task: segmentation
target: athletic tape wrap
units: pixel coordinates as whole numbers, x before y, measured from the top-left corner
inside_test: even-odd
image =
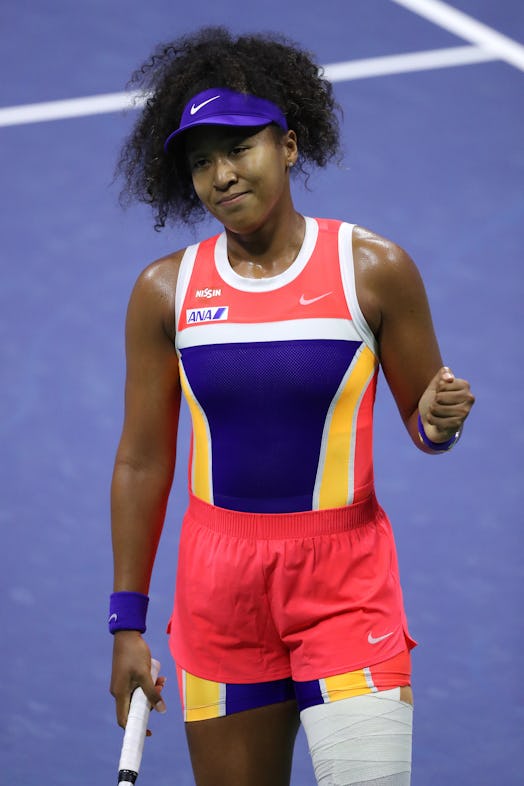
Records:
[[[411,759],[413,707],[400,699],[400,688],[358,696],[315,706],[303,710],[300,715],[307,738],[318,786],[409,786],[411,774]]]
[[[134,630],[144,633],[146,629],[146,619],[149,597],[141,593],[128,591],[113,592],[110,597],[109,620],[108,618],[109,632],[112,634],[121,630]]]
[[[445,452],[451,450],[458,441],[461,435],[461,428],[448,440],[444,442],[434,442],[428,438],[425,432],[420,414],[418,414],[418,434],[420,441],[434,452]]]

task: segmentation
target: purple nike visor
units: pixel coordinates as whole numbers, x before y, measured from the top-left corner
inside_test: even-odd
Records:
[[[199,93],[190,100],[183,111],[179,128],[174,131],[169,135],[164,144],[164,151],[168,151],[168,146],[175,137],[185,131],[199,125],[250,126],[261,126],[274,122],[284,130],[288,129],[286,118],[280,109],[273,102],[252,95],[235,92],[225,88],[211,88]]]

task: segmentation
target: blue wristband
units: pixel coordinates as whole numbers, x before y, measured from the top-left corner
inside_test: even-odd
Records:
[[[111,594],[110,599],[109,620],[108,618],[109,632],[112,634],[121,630],[134,630],[144,633],[146,629],[146,619],[149,597],[141,593],[129,591],[116,592]]]
[[[448,440],[444,442],[435,442],[429,439],[425,433],[421,417],[419,412],[418,417],[418,435],[421,442],[430,449],[435,452],[445,452],[450,450],[459,440],[461,433],[461,428]]]

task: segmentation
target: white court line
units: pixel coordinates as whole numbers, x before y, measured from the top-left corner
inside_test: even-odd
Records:
[[[6,126],[24,124],[61,119],[108,113],[132,108],[141,103],[136,93],[121,92],[97,95],[88,97],[37,103],[8,107],[0,109],[0,126]]]
[[[498,59],[497,55],[483,49],[472,46],[459,47],[364,59],[331,64],[324,67],[326,78],[334,82],[423,70],[464,65]],[[0,109],[0,126],[10,126],[114,112],[139,107],[143,100],[138,93],[121,92],[97,95],[88,97],[7,107]]]
[[[457,47],[381,57],[331,64],[324,67],[325,77],[333,82],[401,73],[470,64],[497,59],[493,54],[477,47],[469,46]]]
[[[495,56],[524,71],[524,46],[519,43],[447,4],[441,0],[391,0],[394,2],[433,22],[437,25],[458,36],[490,52]]]

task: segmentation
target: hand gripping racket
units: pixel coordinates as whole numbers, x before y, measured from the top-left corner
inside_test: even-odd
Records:
[[[136,781],[140,767],[147,727],[151,706],[142,689],[138,687],[133,691],[127,723],[125,729],[119,764],[118,782],[119,786],[132,786]],[[160,663],[152,658],[151,663],[151,676],[155,684],[160,668]]]

